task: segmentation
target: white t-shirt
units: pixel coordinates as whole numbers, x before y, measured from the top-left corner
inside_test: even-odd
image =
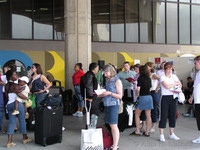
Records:
[[[162,76],[166,74],[165,73],[164,69],[160,69],[162,70],[159,70],[155,73],[160,77]]]
[[[172,84],[178,81],[179,80],[177,76],[175,74],[171,74],[171,77],[169,78],[165,76],[166,75],[161,76],[160,80],[161,84],[161,91],[162,95],[173,95],[174,97],[178,97],[178,94],[177,94],[171,91],[175,90],[173,89],[175,88],[167,89],[162,85],[163,80],[164,81],[168,84]]]
[[[194,97],[194,104],[200,104],[200,71],[198,71],[196,75],[196,76],[193,87],[194,87],[193,93]]]
[[[27,84],[26,83],[25,88],[21,93],[25,96],[28,97],[28,95],[30,92],[30,90]],[[21,102],[25,102],[27,100],[21,99],[21,98],[17,96],[16,99],[17,101]]]
[[[6,85],[7,84],[7,80],[6,75],[2,75],[1,77],[2,83],[3,81]],[[5,87],[4,85],[2,91],[5,92]]]

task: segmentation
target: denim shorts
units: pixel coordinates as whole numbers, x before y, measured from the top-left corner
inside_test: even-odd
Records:
[[[104,120],[105,118],[105,123],[110,124],[118,124],[118,119],[119,105],[114,105],[116,106],[104,106],[104,111],[105,117]]]

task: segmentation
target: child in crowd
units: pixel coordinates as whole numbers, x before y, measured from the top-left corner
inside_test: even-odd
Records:
[[[19,79],[18,83],[19,83],[20,90],[22,90],[21,92],[24,96],[28,97],[28,95],[30,92],[30,90],[27,84],[28,84],[29,80],[28,77],[24,76],[20,78]],[[19,102],[24,103],[27,101],[23,99],[21,99],[21,98],[17,96],[15,102],[15,108],[12,114],[12,115],[16,115],[19,114],[18,108],[18,104]],[[26,111],[25,116],[25,118],[28,119],[29,115],[25,106],[25,113]]]

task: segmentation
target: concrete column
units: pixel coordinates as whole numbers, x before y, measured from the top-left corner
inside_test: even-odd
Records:
[[[91,63],[91,0],[65,0],[65,52],[65,63],[66,83],[66,89],[73,89],[72,80],[72,76],[74,73],[74,66],[77,62],[81,62],[83,64],[83,68],[85,72],[88,70],[89,63]]]

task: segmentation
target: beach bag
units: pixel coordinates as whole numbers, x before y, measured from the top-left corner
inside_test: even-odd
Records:
[[[25,101],[25,107],[28,108],[32,106],[32,101],[29,99]]]
[[[82,129],[81,132],[81,149],[79,150],[103,150],[103,142],[102,129],[100,128],[96,129]]]
[[[37,95],[33,94],[28,96],[29,98],[32,102],[31,108],[36,108],[36,96]]]

